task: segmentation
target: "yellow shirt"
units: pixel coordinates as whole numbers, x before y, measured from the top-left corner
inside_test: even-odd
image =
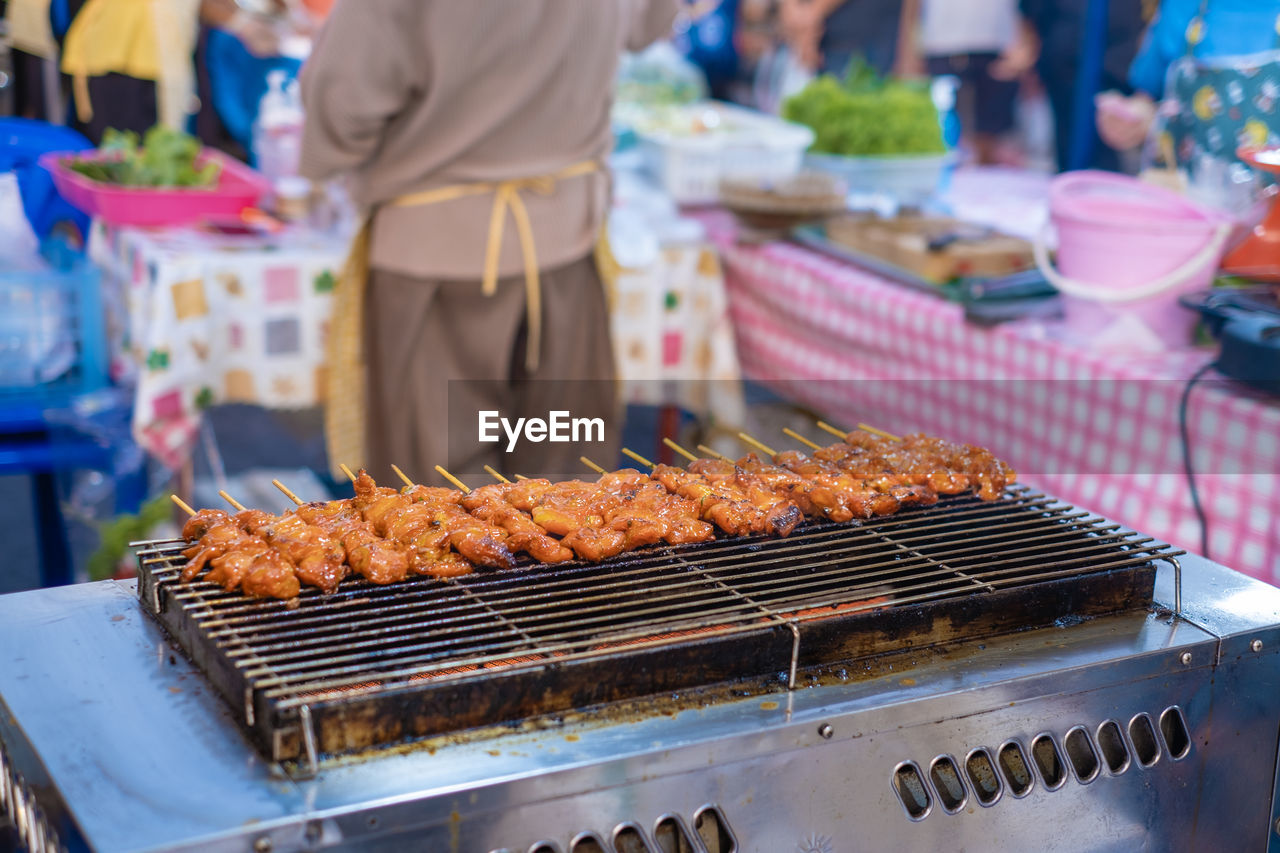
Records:
[[[114,73],[157,82],[160,123],[180,130],[189,110],[194,79],[192,60],[196,35],[198,0],[88,0],[72,23],[63,46],[62,70],[76,81],[77,108],[82,120],[87,121],[92,115],[85,82],[88,78]]]

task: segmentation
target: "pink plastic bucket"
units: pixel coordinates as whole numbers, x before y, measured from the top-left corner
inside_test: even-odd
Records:
[[[1035,245],[1036,260],[1043,274],[1061,291],[1069,336],[1126,349],[1159,349],[1188,345],[1196,315],[1178,304],[1179,295],[1210,286],[1233,226],[1227,218],[1203,209],[1178,194],[1132,178],[1105,172],[1082,171],[1063,174],[1052,181],[1049,196],[1050,219]],[[1057,269],[1049,262],[1047,241],[1050,224],[1058,232]]]

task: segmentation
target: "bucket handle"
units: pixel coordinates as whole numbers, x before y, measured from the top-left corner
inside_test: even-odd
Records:
[[[1147,298],[1179,286],[1205,266],[1215,261],[1222,251],[1233,229],[1231,223],[1218,224],[1212,239],[1199,251],[1183,265],[1158,279],[1140,287],[1119,291],[1089,284],[1065,277],[1054,268],[1048,254],[1047,241],[1049,231],[1052,226],[1051,221],[1045,221],[1033,241],[1033,252],[1036,265],[1048,281],[1062,293],[1079,298],[1103,302],[1126,302]]]

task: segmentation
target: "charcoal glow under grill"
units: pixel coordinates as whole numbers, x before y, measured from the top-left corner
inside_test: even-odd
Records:
[[[1155,561],[1182,553],[1020,486],[991,504],[965,497],[861,524],[810,524],[786,539],[750,538],[645,550],[599,564],[576,563],[440,580],[422,577],[383,587],[348,579],[333,596],[306,589],[296,603],[247,599],[207,583],[179,584],[182,542],[151,543],[141,554],[140,597],[232,704],[255,743],[274,761],[299,762],[295,772],[313,771],[320,757],[465,728],[730,681],[794,686],[797,671],[940,642],[1046,625],[1067,616],[1090,616],[1150,605]]]

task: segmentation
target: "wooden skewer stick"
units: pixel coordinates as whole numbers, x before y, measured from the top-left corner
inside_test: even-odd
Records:
[[[490,466],[486,464],[483,469],[492,477],[501,483],[510,483],[510,480],[508,479],[499,472]]]
[[[580,461],[594,472],[601,475],[607,473],[605,469],[584,456],[580,456]]]
[[[278,479],[273,479],[272,484],[288,497],[292,501],[298,506],[302,506],[304,502],[286,486],[281,483]]]
[[[180,498],[176,495],[171,495],[171,500],[180,508],[190,516],[194,516],[197,512]]]
[[[404,482],[406,486],[411,487],[417,485],[405,475],[402,470],[393,464],[391,467],[394,473]]]
[[[698,457],[676,443],[668,437],[664,437],[663,442],[665,445],[678,453],[690,461],[697,461]]]
[[[226,491],[221,490],[217,493],[226,501],[238,511],[246,511],[247,508],[229,495]]]
[[[786,435],[814,450],[822,449],[820,445],[812,441],[792,430],[788,428],[783,428],[782,432]]]
[[[874,434],[893,441],[902,441],[901,437],[862,423],[858,423],[858,429]],[[843,440],[847,438],[849,433],[842,431],[820,420],[816,425],[825,431],[842,439]]]
[[[898,436],[863,423],[858,423],[858,429],[871,433],[895,442],[901,442],[902,438]]]
[[[471,489],[455,477],[440,465],[435,465],[434,469],[456,487],[465,492],[469,493]]]
[[[522,475],[518,474],[514,475],[516,480],[519,481],[530,479]]]
[[[651,469],[655,467],[655,464],[627,448],[622,448],[622,453],[630,458]]]
[[[701,444],[696,445],[697,449],[708,456],[724,461],[733,461],[713,449]]]
[[[771,457],[777,455],[777,451],[767,446],[750,436],[740,431],[736,436],[745,443],[767,454]]]
[[[344,464],[340,464],[339,467],[349,478],[353,483],[356,479],[356,475]]]
[[[817,427],[843,440],[848,437],[848,433],[837,428],[819,419],[816,423]]]

